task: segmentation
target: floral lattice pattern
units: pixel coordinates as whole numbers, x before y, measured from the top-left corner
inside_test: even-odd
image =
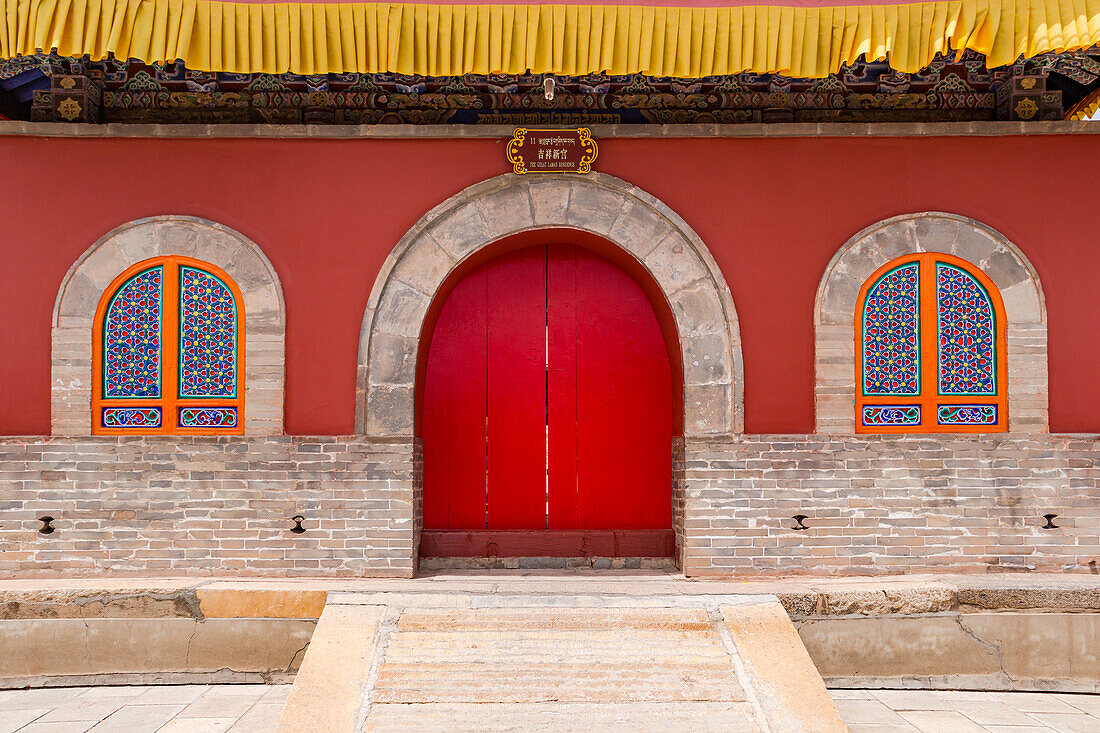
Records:
[[[93,433],[102,434],[241,434],[244,405],[243,372],[244,315],[240,302],[242,295],[228,276],[211,264],[180,256],[165,256],[136,264],[119,275],[105,293],[97,312],[97,334],[93,340],[94,374],[92,401]]]
[[[179,426],[184,427],[199,427],[212,428],[235,427],[237,423],[237,412],[235,408],[179,408]]]
[[[996,393],[995,365],[995,323],[992,304],[987,293],[974,277],[960,268],[944,263],[937,263],[938,371],[939,393],[945,395],[992,395]]]
[[[104,320],[103,339],[104,348],[103,395],[110,398],[154,398],[160,396],[161,372],[161,338],[163,271],[161,267],[155,267],[137,274],[120,288],[108,307]]]
[[[919,425],[921,421],[921,407],[917,405],[898,405],[880,406],[864,405],[862,412],[862,420],[864,426],[904,426]]]
[[[236,389],[236,360],[237,322],[235,300],[229,288],[218,279],[203,271],[183,266],[180,271],[181,316],[180,323],[180,363],[181,373],[179,393],[181,397],[233,397]]]
[[[122,408],[104,408],[101,413],[104,426],[114,428],[156,428],[161,426],[162,412],[160,407],[136,408],[120,407]]]
[[[885,274],[868,292],[864,306],[863,351],[863,391],[869,395],[916,395],[920,392],[918,263],[911,263],[899,267]]]
[[[855,406],[857,432],[912,433],[953,432],[1003,432],[1007,429],[1006,350],[1003,328],[1004,307],[995,285],[977,267],[948,253],[926,252],[901,257],[879,268],[862,286],[855,316],[857,365]]]
[[[991,425],[997,423],[997,405],[943,405],[938,407],[938,424],[943,425]]]

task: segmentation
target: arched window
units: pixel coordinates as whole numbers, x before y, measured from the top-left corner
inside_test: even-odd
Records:
[[[172,256],[143,261],[123,272],[107,289],[96,312],[93,346],[93,432],[99,434],[239,434],[243,432],[244,314],[240,311],[241,295],[236,285],[219,268],[193,259]]]
[[[1004,306],[995,286],[983,273],[959,258],[935,252],[902,257],[883,266],[870,277],[860,292],[856,317],[856,431],[865,433],[1002,432],[1008,429]]]

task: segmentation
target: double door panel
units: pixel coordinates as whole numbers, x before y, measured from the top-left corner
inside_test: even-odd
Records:
[[[456,284],[438,314],[426,365],[421,428],[424,451],[424,522],[428,530],[601,530],[668,529],[671,525],[672,382],[664,339],[652,306],[639,285],[614,263],[578,246],[553,244],[511,251],[479,267]]]

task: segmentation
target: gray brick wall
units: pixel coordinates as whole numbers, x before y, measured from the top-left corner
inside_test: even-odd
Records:
[[[241,438],[100,438],[8,439],[0,441],[0,575],[60,570],[75,574],[118,573],[409,576],[413,572],[418,535],[412,516],[419,502],[411,441],[372,442],[366,439],[274,437]],[[42,515],[54,516],[55,534],[38,534]],[[290,533],[296,513],[305,516],[305,534]]]
[[[876,574],[939,571],[1100,571],[1100,444],[1095,436],[1006,435],[992,436],[745,436],[735,439],[687,441],[682,469],[686,480],[685,571],[689,574]],[[795,514],[806,515],[807,530],[793,531]],[[1057,514],[1056,529],[1041,529],[1047,513]]]
[[[992,436],[754,436],[678,441],[674,448],[673,501],[679,556],[688,575],[884,574],[935,571],[1100,571],[1100,437],[1008,434]],[[227,438],[15,438],[0,440],[0,575],[66,572],[73,575],[122,574],[409,576],[415,568],[422,507],[419,447],[413,440],[348,437],[245,437]],[[54,516],[55,534],[40,535],[37,517]],[[294,514],[306,516],[304,535],[290,533]],[[807,531],[792,530],[794,514],[806,514]],[[1057,529],[1041,529],[1047,513],[1056,514]]]

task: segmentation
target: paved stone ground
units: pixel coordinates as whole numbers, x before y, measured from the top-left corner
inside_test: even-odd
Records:
[[[278,716],[291,686],[287,685],[188,685],[151,687],[82,687],[0,692],[0,733],[188,733],[268,733],[274,730]],[[1041,693],[999,693],[909,690],[834,690],[830,691],[852,733],[1097,733],[1100,729],[1100,695]]]
[[[843,718],[850,728],[851,733],[1052,733],[1100,733],[1100,695],[1044,693],[901,690],[852,690],[832,689],[831,693]]]
[[[0,691],[0,733],[84,733],[88,731],[103,733],[268,733],[274,731],[291,685],[245,685],[111,686],[33,689]]]

